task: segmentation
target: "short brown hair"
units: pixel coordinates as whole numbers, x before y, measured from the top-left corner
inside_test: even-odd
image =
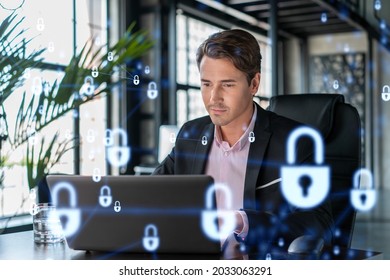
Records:
[[[198,68],[200,67],[201,59],[205,56],[215,59],[220,59],[225,58],[230,60],[237,69],[245,73],[249,84],[250,84],[256,73],[261,72],[261,60],[262,58],[259,45],[257,41],[253,35],[243,30],[237,29],[224,31],[213,34],[199,46],[196,55],[196,59]]]

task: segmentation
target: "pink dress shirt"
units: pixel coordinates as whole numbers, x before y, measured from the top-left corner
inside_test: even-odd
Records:
[[[255,136],[253,132],[257,114],[257,109],[254,105],[254,112],[248,127],[243,127],[243,133],[239,140],[232,146],[222,139],[220,127],[215,125],[214,140],[210,149],[208,161],[206,167],[206,174],[212,176],[215,182],[225,184],[231,192],[232,202],[225,201],[225,197],[222,191],[216,191],[216,197],[217,209],[241,210],[243,207],[243,199],[245,179],[248,155],[251,141],[255,140]],[[245,238],[249,228],[247,216],[244,211],[239,211],[244,221],[244,227],[240,232],[236,232],[241,238]]]

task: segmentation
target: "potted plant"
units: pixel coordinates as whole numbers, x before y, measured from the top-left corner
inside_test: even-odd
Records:
[[[120,65],[131,65],[131,61],[141,57],[153,46],[153,42],[144,30],[135,31],[135,23],[131,24],[125,33],[113,46],[106,48],[102,46],[98,47],[93,44],[94,38],[90,39],[78,54],[72,57],[64,72],[62,79],[56,79],[52,86],[42,81],[37,88],[38,92],[30,97],[24,92],[20,97],[20,104],[14,125],[14,133],[10,135],[10,126],[6,102],[16,89],[24,84],[26,77],[26,69],[39,67],[43,62],[44,49],[25,54],[30,40],[24,38],[24,30],[17,31],[24,20],[13,13],[0,24],[0,69],[2,69],[0,81],[0,191],[4,188],[3,182],[6,171],[17,164],[25,165],[29,189],[34,189],[38,183],[62,157],[66,152],[75,147],[78,143],[72,139],[59,140],[60,129],[50,138],[46,135],[41,136],[37,142],[28,140],[50,124],[82,105],[93,100],[99,96],[110,94],[110,88],[116,85],[111,79],[111,75],[99,75],[94,77],[93,84],[85,78],[91,75],[92,70],[107,73],[114,73]],[[13,151],[22,147],[26,147],[25,157],[21,162],[15,163],[8,160]],[[92,66],[100,65],[96,68],[92,69]],[[3,147],[7,143],[7,150]],[[22,201],[23,204],[27,198]]]

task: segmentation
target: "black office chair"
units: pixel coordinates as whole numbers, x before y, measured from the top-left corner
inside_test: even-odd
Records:
[[[353,174],[361,165],[361,123],[359,115],[356,109],[344,101],[344,96],[337,94],[295,94],[291,95],[276,96],[271,98],[268,109],[280,115],[290,118],[318,129],[323,135],[325,146],[325,162],[331,169],[331,185],[330,198],[332,207],[332,211],[336,229],[334,239],[334,244],[344,247],[350,248],[354,226],[356,213],[350,202],[350,189],[352,188]]]

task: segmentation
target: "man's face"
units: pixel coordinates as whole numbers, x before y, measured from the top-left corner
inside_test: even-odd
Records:
[[[200,64],[201,91],[204,104],[214,124],[223,127],[225,126],[231,128],[244,129],[244,125],[248,123],[252,115],[253,102],[252,100],[253,96],[257,91],[260,79],[260,74],[258,73],[249,85],[245,74],[236,68],[230,60],[226,59],[215,59],[204,56]]]

